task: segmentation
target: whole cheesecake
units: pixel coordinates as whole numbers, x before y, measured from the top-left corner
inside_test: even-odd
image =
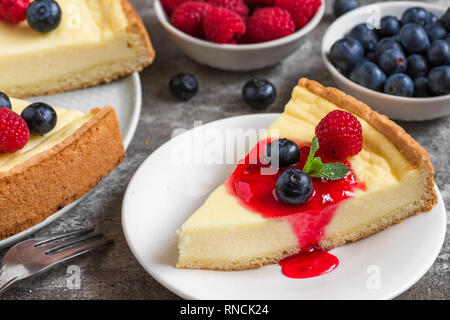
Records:
[[[119,125],[114,109],[110,107],[105,107],[101,109],[94,109],[88,114],[84,114],[80,111],[54,108],[57,114],[57,124],[49,133],[42,135],[32,135],[26,145],[21,149],[12,153],[0,153],[0,240],[29,228],[42,221],[68,204],[81,197],[99,183],[101,179],[121,163],[125,156]],[[19,114],[31,103],[11,98],[12,110]]]
[[[178,230],[179,242],[178,268],[187,268],[225,270],[238,270],[255,268],[274,263],[312,246],[327,250],[368,236],[399,222],[408,217],[431,209],[438,200],[434,190],[434,172],[427,152],[399,126],[384,116],[377,113],[358,100],[334,88],[326,88],[314,81],[301,79],[283,113],[269,128],[266,139],[262,140],[237,167],[228,180],[211,194],[205,202]],[[362,150],[357,154],[345,160],[351,170],[344,180],[332,181],[313,178],[314,192],[308,203],[299,205],[287,205],[280,203],[273,195],[276,176],[262,176],[255,162],[249,161],[264,148],[271,139],[286,138],[305,146],[313,140],[316,127],[322,118],[334,110],[341,110],[353,114],[361,124],[363,140]]]
[[[33,30],[26,21],[14,25],[5,23],[0,21],[0,64],[0,91],[19,98],[29,96],[50,94],[92,86],[105,82],[108,82],[136,71],[140,71],[152,62],[155,54],[147,32],[141,20],[128,0],[57,0],[62,12],[62,19],[59,26],[54,30],[44,34]]]

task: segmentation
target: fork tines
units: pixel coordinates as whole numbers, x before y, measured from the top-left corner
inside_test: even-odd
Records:
[[[45,237],[40,237],[33,239],[38,241],[40,241],[39,242],[35,244],[35,247],[41,246],[50,242],[57,241],[55,240],[60,240],[65,241],[63,240],[74,239],[72,238],[92,233],[94,230],[94,228],[88,228],[86,229],[82,229],[74,230],[69,232],[54,234]]]
[[[82,252],[86,252],[104,246],[112,244],[113,240],[103,240],[103,234],[100,233],[92,234],[94,230],[92,227],[88,229],[84,229],[72,231],[66,233],[56,234],[46,237],[41,237],[34,240],[38,242],[33,246],[43,249],[49,249],[43,252],[47,255],[53,255],[65,252],[68,254],[73,254],[78,255]]]

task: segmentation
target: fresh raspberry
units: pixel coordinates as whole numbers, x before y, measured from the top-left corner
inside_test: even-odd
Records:
[[[290,12],[296,25],[297,29],[301,29],[304,26],[310,21],[317,11],[321,5],[321,0],[275,0],[275,6],[283,8]]]
[[[169,18],[170,18],[175,9],[180,5],[185,2],[190,1],[204,1],[202,0],[160,0],[160,2],[164,10]]]
[[[170,20],[172,25],[184,32],[192,36],[199,38],[204,38],[203,23],[205,17],[214,7],[208,3],[202,2],[189,1],[182,4],[176,8],[172,15]]]
[[[215,7],[221,7],[226,8],[235,12],[241,16],[244,20],[244,21],[248,19],[249,13],[249,9],[247,5],[245,4],[244,0],[209,0],[208,2]]]
[[[9,109],[5,107],[0,107],[0,153],[10,153],[14,152],[23,148],[28,141],[30,133],[27,125],[25,121],[17,114]]]
[[[342,159],[358,154],[362,148],[362,129],[359,121],[353,114],[340,110],[336,110],[331,112],[321,120],[315,130],[321,152],[326,156]]]
[[[310,146],[304,146],[300,148],[300,155],[298,164],[299,168],[303,168],[306,162],[310,152]]]
[[[4,22],[12,24],[16,24],[26,19],[26,15],[28,7],[30,4],[30,0],[0,0],[0,20],[4,21]]]
[[[261,7],[269,7],[274,5],[275,4],[275,0],[244,0],[247,5],[252,8]]]
[[[284,9],[276,7],[272,7],[268,8],[256,9],[248,21],[246,37],[249,42],[263,42],[282,38],[295,32],[295,24],[290,13]]]
[[[218,7],[212,9],[208,14],[204,20],[203,26],[206,38],[207,39],[213,42],[224,44],[234,44],[244,35],[246,30],[246,26],[244,21],[241,16],[234,12],[230,10],[225,8]]]

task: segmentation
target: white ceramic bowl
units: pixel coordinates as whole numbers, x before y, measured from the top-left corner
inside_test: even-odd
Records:
[[[188,56],[200,63],[218,69],[234,71],[246,71],[258,69],[278,63],[296,51],[304,40],[304,37],[318,25],[324,14],[325,10],[325,0],[322,0],[322,5],[311,21],[300,30],[289,36],[279,39],[262,43],[254,44],[242,44],[236,45],[218,44],[193,37],[179,30],[171,25],[161,5],[159,0],[154,0],[154,6],[157,18],[161,24],[178,47]]]
[[[416,6],[420,6],[433,13],[439,17],[444,14],[447,8],[438,5],[413,1],[401,1],[396,2],[387,2],[379,3],[358,8],[347,13],[339,18],[329,27],[322,40],[322,57],[325,64],[332,75],[338,87],[347,93],[364,102],[374,109],[388,116],[393,119],[407,121],[416,121],[427,120],[445,116],[450,114],[450,95],[425,98],[411,98],[394,96],[374,91],[361,86],[342,75],[332,64],[329,60],[327,56],[333,43],[342,38],[355,26],[360,23],[367,22],[370,17],[382,17],[386,15],[392,15],[400,17],[404,11],[408,8]]]

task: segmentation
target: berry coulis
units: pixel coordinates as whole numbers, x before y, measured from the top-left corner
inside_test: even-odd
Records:
[[[316,247],[312,247],[305,250],[302,249],[300,253],[286,258],[279,263],[283,274],[288,277],[293,278],[306,278],[315,277],[329,272],[333,270],[338,266],[339,262],[338,258],[326,251]]]
[[[273,169],[264,159],[264,152],[267,145],[272,140],[266,139],[260,141],[243,160],[239,162],[236,169],[227,182],[229,191],[242,200],[242,204],[251,210],[257,212],[266,218],[278,218],[287,219],[296,235],[301,248],[305,248],[298,254],[281,261],[282,271],[286,276],[296,278],[306,278],[320,275],[334,269],[338,264],[337,258],[325,251],[320,250],[317,246],[325,232],[325,228],[331,220],[340,202],[353,196],[356,189],[364,189],[364,185],[356,179],[348,162],[344,162],[350,170],[346,177],[339,180],[329,180],[318,178],[312,178],[314,190],[307,202],[297,205],[286,204],[278,200],[274,190],[276,181],[284,170],[295,168],[302,170],[309,152],[309,147],[307,143],[298,143],[301,148],[300,162],[287,168]],[[323,163],[341,161],[324,156],[318,149],[315,156],[320,156]]]

